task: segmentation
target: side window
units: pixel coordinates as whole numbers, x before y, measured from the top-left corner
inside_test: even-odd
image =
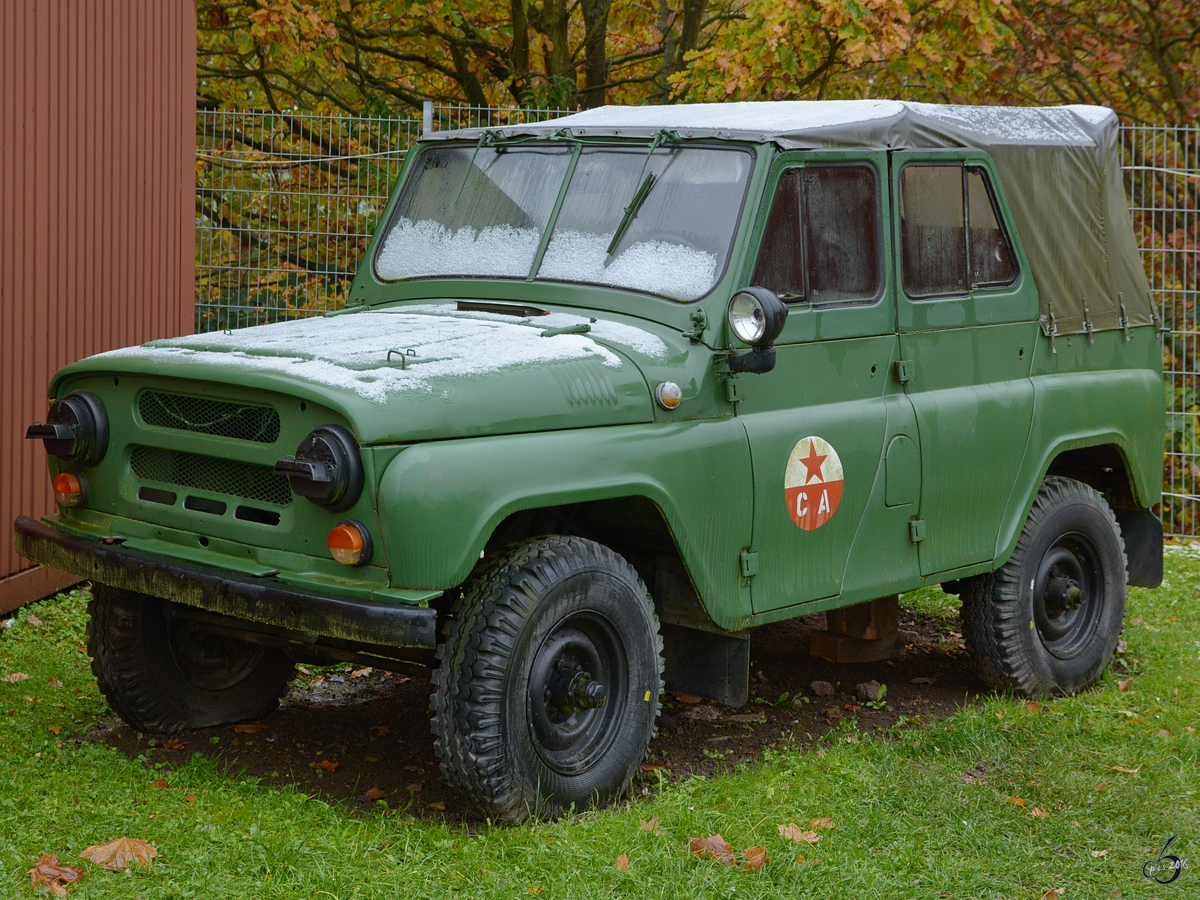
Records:
[[[803,300],[820,304],[869,300],[877,296],[881,283],[878,182],[874,168],[863,164],[835,165],[816,164],[787,171],[781,179],[768,221],[752,283],[769,288],[785,300]]]
[[[965,294],[969,288],[1002,286],[1013,283],[1017,275],[1011,249],[1000,223],[986,175],[982,169],[957,165],[932,165],[912,164],[902,171],[900,205],[903,282],[906,293],[915,299]]]
[[[1016,269],[1008,243],[1001,227],[985,174],[982,169],[968,168],[966,174],[969,217],[969,232],[968,236],[971,260],[971,286],[976,287],[1004,285],[1012,283],[1016,276]]]

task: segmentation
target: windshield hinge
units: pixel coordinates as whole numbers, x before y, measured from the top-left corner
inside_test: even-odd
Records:
[[[691,311],[690,318],[692,328],[688,331],[682,332],[682,336],[686,337],[692,343],[701,343],[708,324],[707,316],[703,308],[697,308]]]

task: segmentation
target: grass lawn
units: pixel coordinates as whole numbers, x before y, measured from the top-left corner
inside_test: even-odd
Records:
[[[782,745],[726,776],[673,781],[666,775],[657,793],[615,810],[522,827],[439,824],[381,811],[364,815],[227,773],[199,754],[170,773],[170,788],[151,785],[164,775],[148,762],[78,738],[110,715],[91,675],[83,645],[86,593],[76,591],[22,610],[0,633],[0,898],[46,896],[24,873],[45,853],[86,869],[82,881],[66,890],[71,898],[319,898],[473,897],[836,898],[1200,898],[1200,733],[1200,548],[1168,547],[1165,585],[1157,591],[1131,590],[1121,666],[1083,696],[1033,705],[1012,697],[992,696],[930,726],[901,725],[885,736],[866,736],[848,722],[804,752]],[[82,849],[124,836],[148,840],[161,854],[149,868],[110,872],[77,858]],[[687,839],[717,833],[739,849],[765,847],[770,860],[757,872],[691,856]],[[1190,862],[1173,884],[1157,885],[1142,873],[1173,834],[1172,852]],[[824,817],[833,821],[814,845],[782,838],[778,826]],[[949,615],[953,605],[937,590],[905,600]],[[623,853],[629,868],[614,868]]]

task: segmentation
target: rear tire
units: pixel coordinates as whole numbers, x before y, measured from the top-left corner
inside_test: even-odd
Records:
[[[961,585],[963,632],[976,672],[988,686],[1010,688],[1023,695],[1040,696],[1074,693],[1096,682],[1112,659],[1123,624],[1126,595],[1126,563],[1121,533],[1112,511],[1098,492],[1076,480],[1053,476],[1043,482],[1011,559],[992,574],[964,580]]]
[[[439,647],[432,702],[435,749],[445,778],[468,803],[487,816],[516,823],[532,815],[551,819],[569,810],[604,806],[626,794],[654,734],[663,686],[662,643],[652,602],[635,570],[624,559],[601,545],[581,538],[553,536],[524,541],[493,561],[476,577],[453,608],[445,642]]]
[[[94,584],[89,605],[88,646],[94,675],[111,708],[129,725],[140,732],[167,734],[246,721],[261,717],[275,710],[295,673],[293,662],[279,650],[196,630],[185,620],[166,615],[172,604],[165,600]]]

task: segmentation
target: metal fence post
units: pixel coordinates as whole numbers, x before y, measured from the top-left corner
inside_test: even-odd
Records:
[[[430,100],[423,101],[422,120],[422,135],[431,133],[433,130],[433,102]]]

